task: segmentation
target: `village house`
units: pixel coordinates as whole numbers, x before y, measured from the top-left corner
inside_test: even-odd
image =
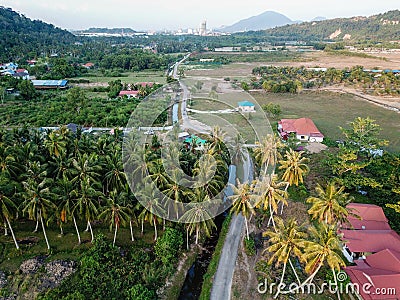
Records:
[[[129,90],[122,90],[120,91],[118,96],[120,97],[127,96],[128,99],[133,98],[137,98],[139,93],[139,91]]]
[[[238,109],[242,112],[255,112],[255,106],[252,102],[248,101],[240,101],[242,102],[238,102]]]
[[[308,118],[302,118],[298,119],[283,119],[278,122],[278,130],[282,139],[287,140],[290,134],[295,134],[296,138],[301,141],[306,142],[319,142],[319,143],[323,142],[324,136],[318,129],[312,120]]]

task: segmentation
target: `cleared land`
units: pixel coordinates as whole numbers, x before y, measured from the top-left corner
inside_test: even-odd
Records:
[[[400,152],[400,117],[399,113],[382,108],[368,102],[358,97],[348,94],[342,94],[324,91],[319,92],[303,92],[299,94],[290,94],[252,93],[252,95],[261,106],[270,102],[280,104],[283,113],[280,118],[293,118],[308,117],[312,119],[320,130],[327,136],[333,140],[342,138],[339,126],[344,127],[348,127],[349,122],[353,121],[356,117],[370,117],[375,120],[382,127],[381,136],[390,141],[389,150]]]

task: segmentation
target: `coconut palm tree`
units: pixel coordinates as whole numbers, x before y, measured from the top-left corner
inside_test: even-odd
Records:
[[[231,211],[237,214],[242,213],[245,219],[246,232],[247,240],[249,237],[248,220],[250,216],[255,214],[254,206],[255,202],[255,195],[253,195],[253,186],[246,182],[241,184],[239,179],[237,179],[237,186],[231,185],[233,190],[233,194],[227,198],[233,202],[232,208],[231,206]]]
[[[207,193],[210,197],[217,195],[223,186],[223,178],[218,172],[218,166],[221,165],[221,160],[218,155],[214,156],[208,155],[202,159],[198,160],[195,164],[195,168],[193,169],[193,173],[196,177],[197,187],[202,187]]]
[[[241,134],[237,134],[234,139],[230,146],[232,153],[232,159],[235,165],[237,165],[241,162],[245,161],[246,159],[247,150],[244,147],[244,142],[240,135]]]
[[[14,218],[15,212],[17,211],[17,207],[15,203],[8,197],[5,195],[0,191],[0,219],[6,224],[7,224],[10,231],[15,244],[16,248],[19,249],[19,246],[14,234],[10,221]],[[4,235],[7,235],[7,228],[5,225],[5,230],[6,234]]]
[[[72,176],[72,182],[79,185],[84,182],[88,185],[95,182],[99,176],[100,166],[98,163],[98,158],[97,154],[93,153],[89,154],[85,153],[82,155],[80,155],[72,160],[73,169]]]
[[[23,209],[22,210],[23,214],[28,213],[29,219],[38,221],[40,220],[42,227],[43,232],[46,242],[48,250],[50,247],[47,237],[44,224],[43,219],[46,219],[50,211],[56,208],[55,204],[52,201],[53,196],[50,192],[48,187],[46,187],[48,181],[44,180],[39,183],[32,179],[28,179],[28,181],[22,182],[24,188],[24,192],[22,194],[24,201],[22,204]],[[35,230],[37,230],[37,225]]]
[[[266,174],[269,165],[275,165],[277,161],[277,158],[279,154],[278,149],[282,147],[282,143],[280,142],[279,138],[272,134],[268,134],[261,142],[262,143],[257,142],[254,150],[254,154],[257,162],[259,163],[261,167],[264,167],[264,174]]]
[[[154,226],[154,234],[155,232],[154,240],[156,241],[158,237],[157,229],[157,225],[159,218],[159,216],[163,216],[165,214],[165,210],[160,202],[161,202],[162,196],[152,182],[145,185],[144,189],[138,189],[139,191],[137,192],[138,196],[142,199],[140,207],[142,207],[142,210],[138,217],[141,222],[141,229],[142,235],[144,230],[143,226],[145,221],[147,221]]]
[[[76,200],[75,204],[72,211],[73,214],[77,213],[80,218],[84,218],[87,223],[88,230],[90,228],[91,238],[92,243],[94,239],[93,230],[91,226],[91,223],[98,214],[98,210],[97,206],[98,200],[103,194],[97,191],[92,187],[88,183],[88,182],[84,180],[80,184],[79,188],[72,191],[71,194]]]
[[[106,204],[103,208],[103,211],[99,214],[98,218],[110,223],[110,231],[112,231],[113,226],[115,227],[114,231],[113,246],[115,245],[116,238],[118,229],[121,225],[125,225],[130,219],[131,213],[129,208],[122,205],[118,202],[117,197],[118,195],[116,190],[111,191],[106,199]]]
[[[310,230],[312,240],[300,242],[300,246],[304,249],[303,251],[302,260],[306,262],[305,269],[306,273],[310,274],[308,278],[300,285],[288,291],[283,292],[281,294],[292,293],[297,291],[307,284],[311,283],[314,278],[322,266],[327,263],[335,275],[335,271],[339,271],[341,267],[345,267],[346,265],[341,256],[341,240],[337,233],[337,227],[333,225],[328,225],[323,222],[316,227],[311,227]]]
[[[74,210],[75,200],[73,196],[74,194],[74,187],[71,181],[65,177],[58,180],[57,183],[57,194],[60,201],[58,206],[58,210],[60,213],[60,222],[67,222],[68,219],[72,218],[77,235],[78,239],[78,244],[81,244],[81,239],[79,230],[77,224]]]
[[[297,273],[290,259],[293,255],[301,260],[302,254],[301,246],[307,236],[307,235],[303,230],[302,226],[299,226],[296,220],[292,218],[285,222],[280,218],[276,217],[276,231],[267,231],[263,233],[264,236],[268,236],[270,246],[264,250],[263,255],[267,252],[272,254],[267,264],[271,264],[275,261],[277,266],[283,262],[283,269],[278,290],[274,298],[276,298],[280,292],[280,287],[282,284],[284,279],[287,263],[289,263],[300,285],[300,282]]]
[[[105,179],[106,183],[106,191],[117,189],[118,191],[121,190],[124,185],[127,181],[126,174],[124,173],[122,161],[120,156],[120,152],[114,151],[111,155],[107,155],[106,158],[106,170],[108,170],[105,175],[104,181]]]
[[[299,183],[303,183],[303,178],[305,174],[309,171],[309,167],[306,165],[309,161],[309,158],[302,157],[303,151],[297,152],[291,149],[284,154],[284,159],[279,161],[280,164],[279,169],[285,171],[282,175],[282,180],[288,183],[288,187],[294,185],[298,186]]]
[[[58,157],[62,155],[66,150],[66,144],[67,144],[63,137],[56,131],[52,131],[52,132],[48,134],[44,142],[44,145],[47,149],[50,155],[51,156]]]
[[[20,169],[15,157],[14,156],[11,152],[12,148],[10,147],[6,147],[5,145],[1,145],[0,148],[0,174],[15,178],[16,178],[18,173]]]
[[[196,189],[194,193],[195,197],[194,197],[192,202],[188,204],[188,208],[182,216],[179,221],[188,224],[186,225],[187,231],[187,244],[188,242],[188,234],[192,235],[195,230],[196,236],[195,243],[198,244],[199,237],[202,231],[207,235],[205,236],[210,237],[213,230],[216,226],[212,218],[212,214],[210,210],[212,203],[210,197],[206,194],[204,190],[200,189]]]
[[[167,182],[164,187],[163,192],[167,197],[174,200],[173,209],[176,215],[176,219],[179,219],[179,213],[182,207],[182,203],[187,202],[191,195],[191,191],[184,186],[188,184],[188,180],[184,176],[180,170],[176,169],[172,170]],[[171,214],[169,205],[167,209],[168,216]]]
[[[223,147],[224,143],[223,141],[226,134],[220,127],[216,125],[216,126],[213,127],[211,131],[211,141],[212,139],[211,146],[215,152],[219,154],[223,151]]]
[[[333,181],[327,185],[325,189],[320,185],[318,183],[315,189],[317,193],[317,197],[309,197],[306,201],[308,203],[312,203],[312,207],[308,211],[312,218],[312,219],[316,219],[319,221],[323,221],[327,224],[337,224],[346,220],[350,212],[346,209],[346,205],[352,201],[353,197],[349,197],[349,193],[344,193],[345,186],[341,186],[339,189]]]
[[[268,227],[271,221],[275,229],[275,225],[273,217],[274,213],[278,213],[278,204],[281,203],[283,207],[283,205],[288,205],[287,201],[288,197],[286,190],[282,189],[287,183],[278,181],[278,176],[274,174],[270,175],[264,175],[256,184],[254,189],[258,199],[256,205],[258,207],[263,207],[264,210],[269,210],[270,216],[268,222]]]

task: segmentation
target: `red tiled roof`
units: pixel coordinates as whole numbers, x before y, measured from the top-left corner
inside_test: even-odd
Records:
[[[122,90],[121,92],[120,90],[119,96],[128,95],[136,96],[139,92],[138,91],[128,90]]]
[[[89,62],[87,63],[82,66],[89,67],[93,67],[94,65],[94,63]]]
[[[355,203],[351,203],[347,205],[347,208],[351,210],[351,212],[361,217],[361,219],[357,219],[357,218],[353,216],[349,216],[348,220],[351,225],[351,228],[355,229],[376,230],[390,230],[391,228],[385,215],[382,208],[376,205],[369,204]]]
[[[345,268],[345,271],[349,276],[353,284],[358,284],[359,288],[359,292],[363,299],[367,300],[383,299],[388,300],[395,299],[399,299],[400,277],[400,253],[389,249],[385,249],[369,256],[364,260],[356,260],[356,266],[350,266]],[[391,295],[380,293],[378,292],[386,290],[396,288],[396,295]],[[362,289],[368,285],[366,284],[372,285],[370,289]]]
[[[135,84],[137,85],[139,85],[143,87],[149,86],[147,87],[151,87],[155,84],[152,82],[139,82],[137,83]]]
[[[368,252],[373,253],[381,251],[385,249],[391,249],[400,252],[400,237],[395,231],[391,230],[340,230],[339,232],[343,234],[343,239],[351,252]]]
[[[278,123],[282,125],[282,131],[289,133],[293,132],[302,135],[306,135],[316,137],[324,137],[324,136],[318,129],[312,120],[308,118],[301,118],[299,119],[283,119]]]

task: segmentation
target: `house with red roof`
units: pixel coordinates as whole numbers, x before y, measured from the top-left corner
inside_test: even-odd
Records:
[[[118,96],[121,97],[126,96],[129,98],[127,99],[133,98],[137,98],[137,97],[139,93],[139,91],[129,90],[122,90],[120,91]]]
[[[90,69],[94,67],[94,63],[89,62],[83,65],[83,67],[87,68],[85,69]]]
[[[296,138],[301,141],[308,142],[323,142],[324,135],[320,132],[312,120],[308,118],[301,118],[297,119],[283,119],[278,122],[278,130],[282,138],[286,140],[290,134],[295,134]]]
[[[134,85],[139,86],[140,86],[144,88],[149,87],[151,88],[152,86],[153,88],[154,82],[138,82]]]
[[[355,261],[356,265],[346,267],[344,270],[348,275],[357,294],[365,300],[391,300],[400,299],[400,253],[391,249],[384,249],[369,256],[364,260],[359,260]]]
[[[382,208],[376,205],[371,204],[357,203],[349,203],[346,207],[353,215],[349,215],[347,219],[347,223],[342,224],[341,228],[345,229],[364,230],[392,230],[385,215]]]

